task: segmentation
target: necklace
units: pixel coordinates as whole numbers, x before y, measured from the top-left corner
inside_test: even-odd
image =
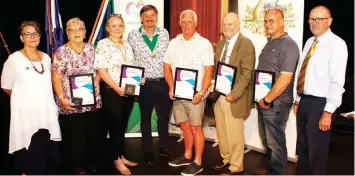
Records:
[[[126,48],[124,44],[121,44],[123,48],[124,51],[123,52],[119,44],[120,43],[117,43],[111,39],[110,39],[117,47],[118,48],[120,52],[122,57],[123,57],[125,63],[126,61]]]
[[[73,47],[73,45],[68,42],[67,45],[67,46],[76,52],[77,54],[81,54],[83,51],[83,46],[79,49],[75,49],[77,48]]]
[[[26,52],[24,48],[23,50],[26,56],[29,60],[31,63],[31,64],[36,72],[40,74],[43,74],[44,72],[44,68],[42,63],[42,59],[41,61],[38,51],[36,49],[38,57],[40,60],[41,65],[42,69],[42,71],[38,71],[37,69],[33,64],[30,58]]]

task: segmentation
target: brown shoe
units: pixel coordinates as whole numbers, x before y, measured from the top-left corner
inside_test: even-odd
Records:
[[[224,162],[217,164],[212,166],[213,169],[216,170],[222,170],[229,167],[231,165],[228,163],[222,163]]]
[[[255,169],[253,172],[253,175],[269,175],[269,173],[267,169],[263,168],[259,169]]]

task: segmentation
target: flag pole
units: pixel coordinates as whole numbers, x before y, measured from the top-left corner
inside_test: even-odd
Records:
[[[5,48],[6,48],[8,55],[12,54],[11,53],[8,47],[8,45],[7,45],[5,40],[0,30],[0,37],[3,43]]]
[[[46,0],[46,6],[47,10],[46,8],[47,16],[47,22],[49,30],[48,29],[49,34],[49,38],[50,52],[51,57],[53,58],[53,48],[52,33],[52,29],[53,31],[52,26],[51,15],[50,0]]]
[[[100,6],[100,8],[95,21],[94,25],[89,38],[88,43],[91,43],[92,42],[95,31],[96,28],[100,17],[104,6],[106,0],[102,0],[102,2]]]

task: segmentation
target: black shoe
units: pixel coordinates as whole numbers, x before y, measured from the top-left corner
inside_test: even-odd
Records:
[[[203,169],[202,165],[198,165],[197,163],[193,162],[180,173],[183,175],[195,175],[203,171]]]
[[[150,166],[154,164],[154,156],[153,152],[145,152],[144,161],[146,165]]]
[[[170,160],[174,160],[175,158],[175,156],[169,151],[167,147],[160,147],[159,150],[159,155],[162,156],[163,156],[169,159]]]
[[[222,170],[229,167],[231,165],[228,163],[222,163],[224,162],[217,164],[212,166],[213,169],[216,170]]]
[[[179,157],[174,160],[170,161],[169,164],[170,166],[177,167],[186,165],[190,165],[191,162],[193,162],[192,158],[190,159],[185,158],[185,156],[183,155]]]

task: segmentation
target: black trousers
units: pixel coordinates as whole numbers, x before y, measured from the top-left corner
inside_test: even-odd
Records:
[[[76,165],[81,164],[91,164],[95,165],[99,164],[102,159],[102,143],[103,145],[100,117],[100,109],[98,110],[81,113],[66,115],[60,115],[60,123],[62,135],[62,153],[63,161],[68,164]]]
[[[54,141],[50,141],[50,135],[47,129],[39,129],[38,132],[34,133],[31,139],[31,143],[27,151],[25,148],[15,152],[14,153],[14,161],[15,175],[19,175],[23,173],[27,175],[43,175],[56,174],[57,166],[60,160],[59,149],[58,144]]]
[[[297,144],[298,164],[299,174],[306,175],[312,174],[321,175],[325,175],[328,157],[330,137],[330,130],[324,132],[319,129],[319,121],[322,115],[326,102],[326,98],[322,97],[318,97],[306,95],[303,95],[302,94],[297,113]],[[332,119],[334,119],[335,113],[333,113]]]
[[[103,85],[103,107],[106,113],[105,119],[104,120],[107,124],[103,126],[107,126],[110,138],[109,143],[110,141],[110,159],[115,160],[120,157],[124,154],[124,142],[126,129],[128,124],[128,120],[130,116],[133,107],[134,101],[134,97],[132,96],[123,97],[117,94],[113,89]]]
[[[159,147],[167,147],[168,130],[168,126],[170,115],[169,117],[172,102],[171,101],[168,94],[169,90],[168,86],[164,79],[159,80],[161,81],[151,81],[147,80],[143,87],[142,85],[139,98],[139,102],[141,114],[141,133],[142,133],[144,152],[153,152],[153,143],[151,125],[151,119],[153,108],[155,107],[158,119],[158,123],[157,125],[158,129],[159,141]]]

